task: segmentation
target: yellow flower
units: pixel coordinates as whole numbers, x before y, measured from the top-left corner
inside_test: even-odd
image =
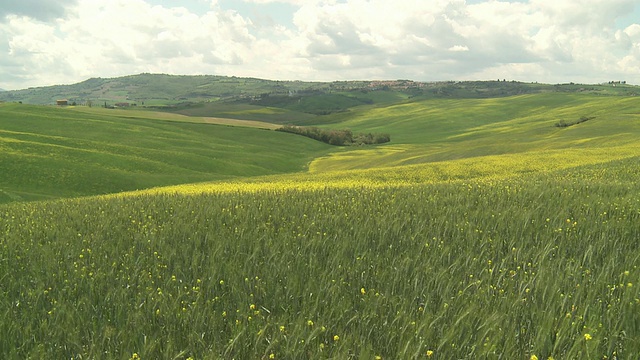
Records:
[[[275,355],[276,354],[272,353],[269,355],[269,359],[275,359]]]
[[[364,295],[366,294],[366,290],[363,286],[360,290],[360,292],[363,296]]]
[[[538,357],[535,355],[531,355],[530,360],[538,360]]]
[[[426,350],[426,355],[427,357],[431,357],[434,353],[432,350],[428,350],[427,352]]]
[[[587,341],[592,339],[592,337],[589,333],[585,333],[587,334],[584,334],[584,339]]]
[[[131,357],[131,360],[133,360],[140,359],[139,355],[137,353],[133,353]]]
[[[251,310],[255,310],[256,307],[255,304],[251,304],[250,307]]]
[[[334,335],[333,337],[333,341],[337,342],[338,340],[339,342],[340,338],[338,335]]]
[[[285,326],[281,325],[279,328],[280,332],[285,332]]]
[[[311,320],[308,320],[307,323],[308,326],[313,326],[314,324],[315,323]]]

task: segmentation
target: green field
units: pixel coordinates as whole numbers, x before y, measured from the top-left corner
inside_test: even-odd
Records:
[[[375,148],[343,151],[335,151],[328,156],[316,159],[312,165],[313,171],[356,169],[424,163],[489,155],[511,154],[564,149],[585,149],[637,144],[640,131],[640,101],[635,97],[617,97],[556,93],[485,99],[433,99],[403,103],[385,107],[367,108],[344,115],[337,114],[332,119],[335,123],[323,126],[330,128],[348,128],[356,132],[370,131],[390,134],[392,142]],[[564,128],[554,126],[560,121],[573,122],[584,116],[594,118],[583,124]]]
[[[633,97],[585,93],[544,93],[471,99],[422,97],[394,99],[355,106],[346,111],[308,117],[305,121],[316,126],[391,133],[391,143],[368,147],[333,147],[298,136],[258,128],[205,124],[206,113],[191,112],[192,117],[143,111],[41,107],[0,103],[0,194],[8,204],[0,205],[0,326],[0,357],[10,359],[512,359],[629,359],[640,353],[640,253],[637,249],[640,226],[640,101]],[[266,122],[277,122],[278,107],[263,107]],[[555,126],[561,119],[570,124],[583,117],[590,120],[568,127]],[[19,201],[49,197],[57,200]]]
[[[102,194],[174,184],[289,172],[301,171],[320,153],[327,152],[328,146],[300,137],[262,129],[204,124],[204,119],[195,119],[191,122],[164,114],[160,121],[153,113],[84,108],[59,108],[13,104],[0,104],[0,184],[0,203],[13,200],[29,200]]]

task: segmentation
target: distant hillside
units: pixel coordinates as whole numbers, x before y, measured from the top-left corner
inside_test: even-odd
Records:
[[[117,102],[150,106],[171,104],[188,101],[211,101],[233,97],[250,96],[262,93],[267,93],[279,90],[285,92],[290,88],[296,89],[309,87],[310,83],[292,82],[285,87],[282,82],[254,79],[217,76],[179,76],[156,74],[142,74],[115,78],[94,78],[72,85],[61,85],[33,88],[8,92],[0,96],[0,100],[11,101],[20,101],[31,104],[55,104],[56,100],[65,99],[70,103],[85,104],[90,101],[94,106],[106,102],[111,105]]]
[[[156,112],[141,112],[67,107],[39,106],[5,103],[0,105],[0,192],[0,202],[83,196],[177,184],[304,171],[312,160],[330,150],[330,146],[304,137],[256,128],[217,125],[158,118]]]
[[[193,76],[154,74],[141,74],[114,78],[92,78],[76,84],[41,87],[0,92],[0,101],[45,105],[55,104],[57,100],[67,100],[70,105],[112,106],[119,103],[124,106],[167,107],[174,110],[178,107],[183,110],[194,104],[204,103],[245,104],[262,107],[281,108],[293,111],[317,115],[339,112],[353,107],[391,102],[413,97],[442,98],[490,98],[544,92],[583,92],[607,95],[634,95],[639,93],[637,87],[623,84],[586,85],[574,84],[560,84],[554,85],[500,80],[496,81],[436,82],[416,82],[409,80],[340,81],[326,82],[283,81],[209,75]]]
[[[640,138],[640,102],[634,97],[549,92],[547,93],[485,99],[451,99],[415,98],[384,105],[366,105],[324,116],[305,114],[309,117],[299,122],[331,132],[346,129],[355,134],[389,134],[391,143],[364,147],[334,147],[300,136],[262,129],[212,125],[207,123],[234,124],[206,117],[191,117],[146,110],[42,106],[8,103],[0,105],[0,202],[104,194],[166,185],[305,171],[316,173],[408,165],[508,154],[560,151],[564,149],[587,156],[594,149],[610,151],[610,158],[635,152]],[[237,113],[261,117],[275,123],[278,118],[294,121],[296,112],[254,105],[226,107],[227,114]],[[624,154],[612,146],[629,146]],[[275,128],[263,123],[254,123],[261,128]],[[207,112],[207,106],[190,110]],[[558,124],[573,124],[561,128]]]

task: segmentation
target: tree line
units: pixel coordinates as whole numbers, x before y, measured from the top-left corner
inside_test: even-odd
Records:
[[[390,141],[390,134],[370,133],[362,133],[354,134],[351,130],[347,129],[336,130],[334,129],[323,129],[315,127],[307,127],[288,125],[286,125],[275,130],[301,135],[332,145],[343,146],[378,144],[385,143]]]

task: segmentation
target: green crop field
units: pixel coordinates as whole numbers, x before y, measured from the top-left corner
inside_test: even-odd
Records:
[[[328,146],[300,137],[261,129],[188,122],[165,114],[159,121],[152,112],[145,118],[143,112],[80,108],[60,108],[0,103],[0,202],[23,199],[27,200],[102,194],[157,186],[237,177],[302,171],[318,153],[326,152]]]
[[[562,93],[557,93],[486,99],[437,99],[409,102],[380,108],[366,109],[345,115],[335,115],[332,120],[336,122],[326,126],[332,128],[349,128],[355,132],[370,131],[390,134],[392,140],[390,144],[357,152],[349,151],[345,152],[337,151],[331,156],[314,161],[314,170],[335,170],[388,165],[402,165],[488,155],[515,153],[553,149],[606,147],[637,142],[640,131],[640,101],[635,97],[608,97]],[[560,121],[571,122],[583,117],[594,117],[582,126],[560,128],[554,125]]]
[[[637,248],[640,233],[640,102],[634,97],[585,94],[544,93],[485,99],[402,98],[390,103],[363,104],[344,111],[305,119],[317,126],[392,134],[389,145],[335,148],[299,136],[261,129],[202,124],[203,118],[146,112],[51,108],[12,104],[0,105],[0,183],[7,201],[33,193],[59,198],[45,201],[13,201],[0,207],[0,358],[147,359],[630,359],[640,354],[640,253]],[[89,182],[90,175],[108,182],[138,180],[136,186],[126,188]],[[564,128],[555,124],[576,122],[582,118],[589,119]]]

